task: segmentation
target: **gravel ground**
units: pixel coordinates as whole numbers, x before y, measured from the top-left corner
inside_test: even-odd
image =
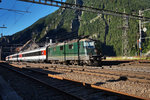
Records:
[[[70,79],[79,81],[88,83],[93,84],[99,85],[99,86],[103,87],[108,88],[119,91],[124,92],[129,94],[133,94],[134,95],[143,97],[148,98],[150,99],[150,84],[148,83],[143,83],[132,81],[124,80],[109,78],[97,76],[89,75],[80,74],[68,72],[64,72],[63,74],[59,74],[59,76],[63,76],[62,77]],[[47,64],[45,65],[41,64],[41,65],[39,63],[39,66],[43,66],[47,66]],[[61,72],[59,71],[55,70],[57,71],[55,72]]]
[[[133,94],[134,95],[143,97],[148,98],[150,99],[150,84],[146,83],[142,83],[130,81],[126,80],[126,81],[118,79],[116,80],[117,79],[102,77],[98,76],[86,75],[82,74],[70,73],[63,73],[65,74],[60,74],[57,76],[62,76],[62,77],[74,80],[78,80],[79,81],[88,83],[93,84],[95,84],[99,86],[115,90],[123,92],[130,94]]]

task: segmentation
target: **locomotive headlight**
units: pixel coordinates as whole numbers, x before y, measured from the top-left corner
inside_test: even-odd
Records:
[[[94,51],[97,55],[98,50],[97,52],[97,49],[94,49]]]

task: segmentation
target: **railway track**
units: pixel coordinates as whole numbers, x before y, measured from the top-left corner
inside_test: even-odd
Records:
[[[135,81],[139,82],[150,83],[150,76],[149,78],[150,73],[142,72],[134,72],[134,71],[129,73],[129,71],[127,70],[121,70],[121,67],[115,66],[115,67],[113,66],[114,69],[117,69],[115,70],[113,70],[111,66],[111,68],[107,67],[109,68],[105,67],[106,68],[100,67],[91,67],[75,66],[69,66],[65,65],[51,64],[52,65],[48,64],[50,65],[44,64],[46,65],[42,64],[41,66],[29,64],[24,67],[27,67],[36,66],[33,68],[40,68],[45,69],[49,71],[53,71],[68,72],[83,74],[90,75],[105,77],[117,79],[125,79],[131,81]],[[131,69],[134,70],[134,68]],[[149,69],[148,71],[150,71]]]
[[[24,73],[20,70],[22,69],[18,69],[14,67],[9,66],[3,63],[3,64],[0,63],[1,68],[0,69],[1,71],[2,69],[5,73],[6,71],[4,70],[9,70],[10,71],[6,73],[10,73],[7,75],[11,75],[12,78],[12,75],[13,75],[13,79],[18,81],[14,83],[10,83],[14,85],[12,86],[15,87],[19,93],[23,98],[23,100],[83,100],[83,99],[76,96],[72,95],[52,86],[45,82],[26,73]],[[24,90],[21,90],[22,88],[19,90],[20,87],[26,87],[24,88],[22,89]],[[31,85],[34,87],[28,86],[23,86],[25,85]],[[8,82],[12,80],[11,78],[8,78],[9,80]],[[21,81],[24,80],[25,82],[23,83],[19,81]],[[16,74],[11,74],[13,73],[17,73]],[[34,92],[29,92],[31,91],[32,91]],[[25,84],[28,83],[30,84]],[[5,74],[4,76],[6,76]],[[22,86],[20,86],[21,84]],[[17,85],[17,89],[16,87]],[[30,89],[28,88],[32,88]],[[27,90],[29,89],[29,91]],[[6,100],[5,98],[4,100]]]
[[[66,79],[62,77],[57,76],[52,74],[48,74],[41,72],[37,71],[33,70],[35,71],[25,68],[19,68],[8,65],[2,65],[20,74],[22,74],[27,77],[29,77],[37,81],[37,80],[43,83],[51,86],[59,90],[64,91],[64,93],[69,94],[77,98],[84,100],[102,100],[100,99],[109,100],[127,100],[137,100],[146,99],[144,98],[135,96],[120,92],[119,92],[104,88],[94,85],[80,82],[71,80],[70,79]],[[60,74],[62,73],[58,73],[56,74]],[[8,66],[10,67],[7,67]]]

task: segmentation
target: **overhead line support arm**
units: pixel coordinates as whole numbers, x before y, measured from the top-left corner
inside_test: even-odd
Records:
[[[86,6],[79,5],[75,4],[68,3],[60,1],[50,0],[20,0],[18,1],[22,1],[29,2],[39,4],[48,5],[58,7],[65,8],[74,9],[78,10],[91,12],[98,13],[106,15],[110,15],[122,17],[126,17],[134,19],[143,20],[150,20],[150,18],[148,17],[139,16],[125,13],[108,10],[104,10],[104,9],[97,8]]]

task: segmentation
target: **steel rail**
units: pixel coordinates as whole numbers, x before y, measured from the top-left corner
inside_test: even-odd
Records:
[[[116,72],[102,71],[94,72],[96,71],[90,71],[86,69],[82,68],[83,69],[78,69],[74,68],[76,69],[61,67],[63,68],[56,67],[58,68],[54,67],[49,68],[52,70],[55,69],[53,70],[58,70],[59,71],[60,70],[66,72],[72,72],[76,73],[89,75],[100,76],[105,77],[118,79],[123,76],[126,76],[129,81],[136,81],[144,83],[150,83],[150,81],[146,76],[145,79],[142,79],[140,78],[144,76],[137,75],[139,76],[135,76],[128,74],[124,73],[120,74],[119,72],[119,74]],[[41,73],[43,73],[42,71]]]
[[[53,74],[48,74],[48,77],[54,78],[59,80],[67,80],[67,81],[71,81],[71,82],[79,83],[82,84],[83,86],[86,86],[86,87],[91,87],[91,88],[99,89],[100,90],[111,92],[119,95],[123,95],[124,96],[130,97],[135,99],[139,99],[139,100],[147,100],[147,98],[139,97],[139,96],[131,95],[132,94],[124,93],[124,92],[115,91],[116,90],[108,89],[108,88],[101,87],[93,84],[89,84],[90,83],[80,82],[81,81],[73,80],[73,79],[68,79],[68,78],[65,78],[60,76],[54,75]],[[37,71],[37,72],[41,73],[41,72]],[[33,71],[32,69],[31,70]],[[34,70],[35,71],[35,70]],[[43,74],[43,73],[42,73]]]
[[[93,84],[89,84],[87,83],[74,80],[65,78],[63,77],[51,74],[48,74],[47,72],[48,77],[54,78],[60,80],[65,80],[77,83],[79,83],[86,87],[89,87],[101,90],[106,91],[117,94],[118,95],[120,95],[127,96],[127,97],[139,100],[149,100],[146,98],[137,96],[122,92],[113,90],[111,89],[106,88],[98,86]],[[31,69],[27,69],[33,71],[43,74],[45,73],[38,71]]]
[[[142,78],[145,76],[141,75],[143,76],[138,75],[134,76],[136,75],[133,75],[125,73],[121,73],[121,74],[115,71],[116,72],[102,71],[98,71],[94,72],[96,71],[91,71],[88,69],[83,68],[79,69],[77,68],[73,68],[59,67],[53,67],[49,66],[49,68],[45,67],[42,68],[46,69],[44,68],[49,69],[55,71],[55,70],[67,72],[71,72],[76,73],[88,75],[98,76],[111,78],[118,79],[121,77],[125,77],[128,79],[126,80],[137,82],[137,81],[143,83],[150,83],[150,81],[148,77]],[[17,65],[13,64],[10,65],[18,67]],[[44,74],[48,74],[47,73],[39,71],[40,72]],[[34,72],[34,69],[30,69],[33,70]],[[29,66],[28,66],[28,67],[32,68]]]
[[[149,81],[146,77],[146,79],[142,79],[138,77],[128,76],[126,75],[128,74],[121,74],[123,75],[117,74],[116,75],[114,71],[114,73],[110,73],[105,71],[103,73],[103,71],[99,73],[99,72],[88,71],[84,70],[85,71],[81,70],[77,70],[73,69],[75,70],[69,69],[67,69],[63,68],[65,69],[61,68],[55,68],[55,70],[59,69],[59,70],[67,72],[71,72],[80,74],[91,75],[105,77],[109,78],[120,79],[122,77],[127,77],[127,80],[137,82],[137,81],[143,83],[150,83],[150,79]],[[40,73],[47,74],[47,73],[39,71]],[[34,71],[34,69],[29,69],[32,70]],[[58,78],[63,79],[61,77]],[[51,75],[54,77],[56,76]]]
[[[148,77],[146,77],[142,79],[140,78],[144,76],[137,75],[139,76],[137,76],[133,75],[135,76],[128,74],[124,73],[120,74],[119,72],[119,74],[116,72],[102,71],[94,72],[96,71],[89,71],[89,68],[88,70],[84,68],[80,69],[73,68],[72,70],[72,68],[68,68],[62,67],[61,68],[57,67],[49,67],[49,69],[55,71],[55,70],[67,72],[71,72],[76,73],[88,75],[98,76],[110,78],[119,79],[122,77],[126,77],[128,79],[126,80],[137,82],[137,81],[143,83],[150,83],[150,81]],[[42,74],[48,74],[45,72],[43,72],[36,70],[35,71],[37,71],[41,73]],[[10,65],[14,66],[19,67],[16,65],[12,64]],[[34,71],[35,70],[33,68],[32,70],[31,68],[30,70]],[[28,67],[32,68],[29,66],[28,66]],[[61,76],[60,79],[62,79]],[[43,68],[45,68],[44,66]],[[47,70],[47,67],[46,68]]]

